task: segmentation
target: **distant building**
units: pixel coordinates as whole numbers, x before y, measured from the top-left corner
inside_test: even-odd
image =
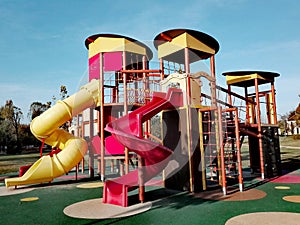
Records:
[[[295,111],[291,113],[287,121],[285,121],[285,129],[282,134],[283,135],[291,135],[300,134],[300,128],[299,124],[300,118],[300,104],[299,104]]]

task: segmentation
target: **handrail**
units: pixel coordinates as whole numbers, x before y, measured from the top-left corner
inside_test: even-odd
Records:
[[[255,105],[258,104],[254,101],[253,101],[250,99],[245,98],[245,97],[230,91],[220,86],[216,85],[216,87],[217,89],[222,91],[226,93],[241,99],[245,101],[247,102],[245,103],[250,103]]]
[[[216,101],[219,103],[231,108],[235,106],[233,106],[223,101],[217,99]],[[208,95],[204,93],[201,93],[201,97],[203,97],[207,98],[211,100],[211,96]]]
[[[154,70],[147,69],[143,70],[123,70],[117,71],[120,73],[160,73],[163,71],[159,70]]]

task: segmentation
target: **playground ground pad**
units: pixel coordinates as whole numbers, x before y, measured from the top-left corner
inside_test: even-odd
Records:
[[[129,200],[130,206],[126,208],[104,204],[101,202],[103,185],[98,178],[91,179],[85,174],[79,175],[77,182],[71,173],[49,184],[22,186],[16,189],[12,188],[6,189],[2,180],[0,184],[0,198],[1,224],[8,224],[132,224],[181,224],[238,225],[267,224],[278,225],[286,224],[293,225],[300,224],[300,171],[296,170],[280,177],[262,182],[257,180],[248,183],[245,191],[241,193],[233,189],[229,189],[229,195],[224,197],[220,189],[211,190],[195,194],[168,190],[163,188],[158,180],[151,181],[146,187],[146,203],[137,202],[137,191],[131,192]]]

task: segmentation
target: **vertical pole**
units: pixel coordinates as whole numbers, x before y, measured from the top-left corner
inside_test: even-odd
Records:
[[[81,136],[84,140],[85,136],[85,123],[83,113],[82,114],[81,128],[80,132],[81,130]],[[84,173],[84,160],[82,160],[82,173]]]
[[[94,176],[94,154],[93,150],[91,146],[91,144],[94,134],[94,113],[93,108],[89,108],[89,119],[90,123],[89,130],[89,145],[88,143],[89,149],[89,172],[90,178],[93,178]]]
[[[250,115],[249,111],[250,109],[248,101],[247,103],[248,97],[248,91],[246,86],[244,89],[244,90],[246,102],[246,117],[245,121],[246,125],[250,123],[250,118],[249,120]]]
[[[216,81],[215,77],[216,79],[215,72],[215,64],[214,55],[210,57],[210,64],[211,76],[214,78],[212,82],[211,80],[211,95],[212,107],[217,107],[216,98]]]
[[[100,105],[100,109],[98,121],[98,130],[100,134],[100,152],[101,156],[100,160],[101,168],[101,172],[100,177],[101,181],[104,181],[105,177],[105,159],[104,161],[105,154],[105,150],[104,127],[104,83],[104,79],[103,60],[103,53],[101,52],[99,53],[100,63],[99,61],[100,66],[99,85],[99,93]]]
[[[80,124],[80,116],[81,118],[82,119],[82,113],[80,114],[78,114],[76,118],[77,130],[77,136],[79,137],[83,137],[82,132],[82,124]],[[85,166],[84,164],[85,162],[83,157],[81,167],[81,172],[84,173],[84,168]],[[81,119],[81,123],[83,123],[83,122]]]
[[[228,103],[233,107],[234,107],[233,105],[231,91],[231,85],[228,85]],[[232,151],[232,155],[234,161],[235,152],[234,143],[234,139],[232,139],[231,141]],[[233,116],[233,114],[231,110],[230,112],[230,120],[232,120]],[[223,149],[224,152],[224,148],[223,143],[221,148]],[[235,166],[234,169],[236,169]]]
[[[190,184],[190,192],[193,192],[194,190],[194,179],[193,166],[192,154],[193,156],[192,148],[193,144],[192,137],[192,131],[191,104],[191,89],[190,78],[189,49],[187,48],[184,49],[185,65],[185,72],[187,73],[186,88],[186,97],[187,109],[186,113],[187,129],[187,144],[188,150],[189,164]]]
[[[144,203],[144,195],[145,191],[144,180],[144,172],[145,162],[144,158],[139,155],[138,156],[138,171],[139,189],[139,198],[140,202]],[[141,114],[137,114],[137,119],[138,123],[137,124],[138,128],[138,132],[137,136],[140,138],[143,138],[142,118],[142,116]]]
[[[124,73],[121,75],[123,76],[124,96],[124,114],[125,116],[128,112],[128,103],[127,82],[127,75],[128,74]],[[129,164],[128,159],[129,157],[128,148],[125,147],[124,151],[125,155],[125,163],[124,161],[125,167],[125,174],[129,173]],[[123,51],[122,60],[122,64],[123,70],[126,70],[126,64],[127,66],[126,57],[126,53],[127,52]]]
[[[222,129],[222,127],[220,127],[220,122],[222,122],[222,113],[220,113],[218,112],[218,108],[215,108],[213,109],[214,113],[214,119],[213,117],[215,124],[215,138],[216,142],[217,160],[217,174],[219,182],[219,185],[222,185],[222,180],[227,178],[222,176],[222,173],[219,173],[220,165],[222,164],[222,160],[224,160],[224,155],[222,158],[221,153],[221,152],[224,147],[223,140],[224,135]]]
[[[142,204],[144,201],[145,188],[144,183],[144,173],[145,161],[142,157],[138,155],[138,174],[139,178],[138,176],[139,182],[139,199]]]
[[[102,164],[102,156],[103,157],[103,160],[104,160],[104,156],[103,156],[102,155],[101,150],[101,146],[100,149],[100,155],[97,156],[97,174],[100,175],[102,174],[101,166]],[[101,109],[98,111],[97,118],[97,126],[98,130],[97,134],[99,137],[101,141],[100,122],[100,119],[101,115],[100,111]],[[100,140],[100,144],[101,142]]]
[[[112,103],[117,103],[117,99],[118,95],[117,90],[118,90],[117,85],[117,78],[115,74],[114,81],[114,87],[112,89]]]
[[[233,104],[232,101],[231,89],[231,85],[228,85],[228,104],[232,105]]]
[[[85,123],[83,114],[82,113],[82,117],[81,130],[81,137],[84,138],[85,136]]]
[[[266,110],[267,122],[269,124],[274,124],[274,119],[273,108],[272,97],[270,93],[265,93]]]
[[[217,165],[220,166],[221,170],[220,176],[221,182],[219,180],[219,183],[221,183],[223,194],[226,195],[227,193],[226,177],[225,160],[224,150],[223,135],[218,135],[219,143],[220,146],[219,151],[220,164]],[[221,107],[218,107],[217,110],[217,114],[219,115],[218,126],[219,134],[221,134],[223,133],[222,124],[222,111]]]
[[[259,91],[258,83],[258,79],[256,77],[255,79],[255,83],[256,101],[256,108],[258,133],[259,148],[260,160],[261,174],[261,178],[263,179],[265,178],[264,173],[264,157],[263,153],[262,136],[261,121],[260,108]]]
[[[144,172],[145,162],[144,158],[143,158],[139,156],[138,158],[139,174],[139,198],[140,202],[144,202],[145,187],[144,184]],[[146,73],[143,73],[144,88],[145,94],[145,103],[146,105],[149,101],[149,96],[150,98],[149,91],[149,87],[148,78]],[[150,133],[151,126],[150,128],[150,126],[151,124],[149,119],[145,124],[145,130],[147,134],[146,133],[145,138],[148,138],[148,133]],[[145,70],[147,69],[147,65],[146,56],[143,56],[143,69]],[[140,131],[139,137],[143,138],[143,132],[142,127],[138,130]],[[140,120],[142,119],[141,117]],[[141,125],[142,126],[142,122]]]
[[[221,163],[221,160],[220,151],[223,147],[220,143],[221,138],[223,138],[222,133],[219,129],[220,129],[218,120],[221,120],[223,115],[219,114],[218,110],[214,110],[215,129],[216,137],[216,144],[218,160],[218,167]],[[214,79],[210,82],[211,86],[211,104],[213,108],[217,108],[216,91],[216,85],[215,66],[215,61],[214,56],[213,54],[210,58],[210,65],[211,75]],[[219,173],[219,184],[222,185],[222,173]]]
[[[83,114],[82,112],[82,116],[81,127],[81,137],[84,138],[84,121]]]
[[[276,126],[278,122],[277,119],[276,102],[275,93],[276,95],[275,90],[275,88],[274,81],[271,82],[271,88],[272,100],[273,106],[272,104],[273,108],[274,123]]]
[[[45,140],[45,138],[42,138],[42,142],[40,146],[40,157],[44,156],[43,155],[43,151]]]
[[[202,121],[203,123],[202,117],[202,113],[199,109],[198,111],[198,116],[199,134],[199,138],[200,144],[199,142],[200,148],[200,155],[201,159],[200,164],[201,162],[202,181],[202,189],[205,190],[207,189],[206,178],[206,170],[205,157],[205,153],[203,137],[203,126]]]
[[[128,98],[127,93],[127,74],[125,73],[122,74],[123,79],[124,91],[124,115],[126,115],[128,111],[128,101],[127,96]],[[123,60],[122,62],[123,66],[123,70],[126,70],[126,53],[127,52],[123,51],[122,60]]]
[[[149,101],[150,96],[149,91],[149,85],[148,78],[146,73],[143,73],[143,81],[144,97],[144,104],[146,105]],[[145,138],[147,138],[149,137],[148,133],[149,134],[151,130],[151,120],[147,120],[145,124],[145,129],[146,133]],[[146,56],[143,56],[142,61],[143,59],[143,70],[146,70],[147,68],[147,63]]]
[[[235,134],[236,140],[237,156],[238,168],[238,172],[239,188],[240,192],[243,192],[244,185],[243,184],[242,164],[241,151],[240,137],[239,130],[238,112],[237,108],[236,107],[235,110]]]
[[[162,58],[160,58],[160,68],[161,72],[160,75],[161,73],[160,80],[162,80],[164,79],[164,63]]]

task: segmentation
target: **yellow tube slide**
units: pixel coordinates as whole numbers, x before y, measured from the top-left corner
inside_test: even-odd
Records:
[[[63,124],[71,119],[85,109],[99,104],[98,97],[99,96],[98,91],[98,80],[92,80],[91,82],[85,85],[76,93],[62,101],[59,101],[52,107],[33,120],[30,125],[31,131],[37,139],[42,140],[47,144],[54,147],[58,147],[62,151],[52,157],[49,155],[42,157],[30,167],[28,171],[21,177],[5,179],[6,187],[29,184],[33,184],[52,181],[56,177],[58,177],[68,172],[78,164],[86,153],[88,147],[86,142],[84,139],[76,137],[64,130],[59,128]]]

